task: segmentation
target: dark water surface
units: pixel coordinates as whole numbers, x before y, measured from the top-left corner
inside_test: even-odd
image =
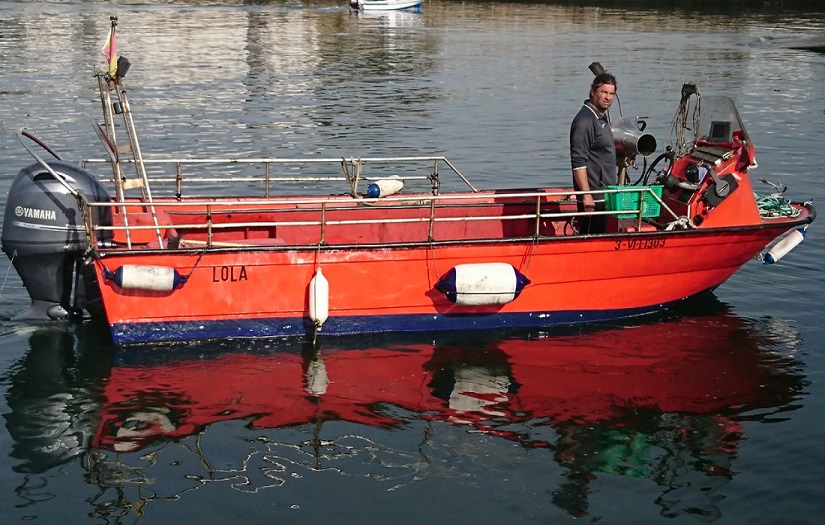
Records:
[[[115,351],[99,325],[32,325],[7,320],[27,305],[27,296],[13,269],[5,265],[0,296],[0,411],[0,523],[563,523],[571,521],[610,523],[694,522],[814,524],[825,516],[822,475],[825,464],[825,382],[822,261],[825,255],[818,222],[803,245],[773,267],[752,261],[712,295],[654,319],[573,331],[440,335],[414,339],[365,336],[321,341],[317,351],[298,343],[263,341]],[[757,147],[757,175],[789,186],[788,196],[820,202],[825,196],[825,55],[812,51],[825,26],[822,13],[793,12],[720,14],[519,4],[431,1],[420,12],[353,16],[340,2],[119,4],[119,51],[133,62],[126,80],[145,155],[353,156],[444,154],[480,188],[565,183],[570,179],[566,145],[569,123],[587,93],[590,61],[598,60],[618,76],[622,113],[648,117],[648,129],[666,144],[682,81],[696,80],[705,94],[727,94],[736,101]],[[101,113],[93,73],[114,7],[107,3],[0,2],[0,194],[29,159],[14,134],[23,125],[71,160],[103,155],[90,127]],[[364,286],[392,286],[391,277]]]

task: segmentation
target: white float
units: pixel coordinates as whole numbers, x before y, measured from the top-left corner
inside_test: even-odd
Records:
[[[468,306],[499,305],[509,303],[516,299],[524,287],[531,281],[508,263],[469,263],[457,265],[446,273],[436,284],[435,288],[444,293],[446,297],[457,305]]]
[[[327,320],[329,313],[329,283],[319,267],[310,282],[309,287],[309,314],[317,329],[320,330],[323,324]]]
[[[773,246],[763,257],[764,264],[773,264],[777,262],[794,248],[800,244],[805,238],[807,228],[807,224],[806,226],[795,229],[788,233],[777,242]]]
[[[368,186],[367,196],[371,198],[379,198],[388,196],[400,192],[403,188],[404,184],[402,179],[396,176],[394,177],[378,179],[376,180]]]
[[[123,265],[115,270],[111,276],[111,280],[120,287],[126,289],[165,292],[171,291],[184,283],[186,279],[175,269],[170,267],[149,265]]]

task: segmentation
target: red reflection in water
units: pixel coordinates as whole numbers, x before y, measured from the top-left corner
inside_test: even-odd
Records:
[[[514,339],[473,339],[444,344],[385,344],[371,348],[348,348],[331,346],[311,355],[295,351],[227,353],[204,359],[175,359],[165,362],[114,366],[106,386],[102,421],[94,443],[101,449],[135,450],[156,439],[185,437],[221,420],[249,419],[253,428],[276,428],[327,420],[342,420],[379,427],[403,425],[407,420],[389,414],[388,406],[400,407],[420,416],[470,426],[533,446],[553,446],[541,439],[534,439],[528,431],[502,430],[504,426],[530,422],[534,425],[597,424],[618,428],[633,427],[640,414],[710,415],[728,434],[738,426],[730,417],[748,409],[775,406],[783,401],[774,397],[785,391],[781,374],[765,354],[757,334],[742,327],[738,318],[722,315],[595,331],[582,334]]]
[[[588,515],[590,483],[602,472],[652,480],[663,489],[656,502],[667,516],[699,512],[711,518],[721,512],[711,495],[736,475],[732,463],[744,437],[742,421],[789,409],[805,385],[796,360],[776,349],[793,348],[794,331],[766,325],[756,327],[726,313],[562,335],[531,334],[527,337],[477,337],[436,342],[384,341],[326,341],[323,348],[309,352],[294,345],[244,343],[244,351],[220,352],[194,357],[151,350],[144,355],[128,351],[120,356],[130,362],[113,366],[103,392],[104,402],[93,446],[102,449],[127,452],[139,450],[157,442],[199,434],[218,421],[241,420],[254,429],[275,429],[340,420],[380,428],[405,428],[415,420],[447,424],[517,442],[527,448],[546,450],[562,471],[563,481],[550,492],[553,503],[575,517]],[[326,436],[331,447],[338,437]]]

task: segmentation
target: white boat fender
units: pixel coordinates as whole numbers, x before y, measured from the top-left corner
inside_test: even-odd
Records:
[[[186,277],[182,275],[175,269],[170,267],[149,265],[123,265],[106,276],[121,288],[127,289],[166,292],[171,291],[182,285],[186,282]]]
[[[804,239],[808,225],[792,230],[778,241],[771,248],[762,258],[764,264],[773,264],[777,262],[794,248],[800,244]]]
[[[329,283],[319,267],[310,282],[309,287],[309,315],[311,319],[315,324],[316,330],[320,330],[322,326],[327,319],[329,314]]]
[[[399,192],[403,189],[404,183],[402,179],[396,176],[394,177],[378,179],[369,185],[367,191],[367,196],[371,198],[379,198],[388,196]]]
[[[530,280],[511,265],[506,263],[470,263],[457,265],[441,277],[434,287],[440,291],[452,302],[461,306],[501,305],[511,302],[517,298],[526,285],[530,284]]]

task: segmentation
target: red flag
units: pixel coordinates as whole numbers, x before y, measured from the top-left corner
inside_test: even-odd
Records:
[[[106,58],[108,68],[109,76],[114,78],[117,71],[116,41],[116,35],[114,23],[111,28],[107,39],[102,51]]]

